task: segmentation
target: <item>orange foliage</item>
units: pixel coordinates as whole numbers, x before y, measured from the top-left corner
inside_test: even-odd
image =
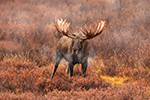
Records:
[[[129,1],[121,0],[38,0],[1,0],[0,3],[0,99],[49,99],[49,98],[56,99],[102,99],[134,99],[138,100],[145,99],[149,99],[150,94],[147,92],[150,86],[150,33],[150,14],[150,2],[147,0],[127,0]],[[74,77],[70,78],[66,75],[63,67],[60,67],[52,81],[50,77],[52,69],[55,55],[56,45],[61,35],[56,30],[54,24],[55,18],[62,18],[67,19],[68,22],[71,22],[71,27],[70,32],[75,32],[86,23],[97,22],[100,20],[106,20],[107,24],[102,34],[94,39],[89,41],[90,45],[90,56],[96,59],[96,63],[92,61],[93,65],[89,65],[86,78],[82,78],[79,71],[75,70]],[[132,77],[135,82],[129,82],[127,81],[124,86],[118,87],[106,82],[97,75],[119,76],[124,77],[122,76]]]

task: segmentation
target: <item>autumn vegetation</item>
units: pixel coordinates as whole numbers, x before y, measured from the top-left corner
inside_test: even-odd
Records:
[[[71,99],[76,100],[80,99],[95,100],[150,100],[150,5],[150,1],[146,0],[73,0],[0,0],[0,100],[25,100],[23,99],[32,100],[63,100],[61,99],[69,100]],[[89,64],[87,70],[87,76],[82,79],[81,66],[79,65],[74,66],[74,74],[71,79],[68,74],[65,73],[67,62],[62,61],[52,81],[50,78],[54,64],[56,45],[62,35],[57,32],[54,24],[55,18],[62,18],[71,23],[70,32],[75,32],[86,24],[97,22],[100,20],[106,20],[106,27],[101,35],[91,40],[89,40],[90,52]]]

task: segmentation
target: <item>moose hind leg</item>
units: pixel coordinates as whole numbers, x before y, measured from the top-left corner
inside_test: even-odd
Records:
[[[87,65],[88,64],[86,60],[83,64],[82,62],[82,69],[83,77],[87,76],[86,75]]]
[[[52,73],[51,78],[52,79],[57,69],[60,62],[62,58],[61,57],[56,55],[55,65]]]

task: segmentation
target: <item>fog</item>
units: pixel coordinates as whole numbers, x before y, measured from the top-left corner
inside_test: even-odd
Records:
[[[56,31],[54,24],[55,18],[62,18],[66,20],[71,23],[70,29],[69,33],[73,33],[81,27],[84,28],[85,23],[92,23],[96,22],[96,23],[100,20],[104,20],[107,22],[103,33],[99,36],[94,39],[89,41],[91,46],[90,52],[91,56],[97,55],[108,58],[108,57],[113,56],[115,51],[119,55],[126,55],[126,53],[133,56],[135,55],[139,55],[139,60],[149,54],[150,47],[149,43],[150,43],[150,1],[148,0],[144,0],[140,1],[136,0],[130,0],[126,1],[122,0],[60,0],[27,0],[29,1],[23,0],[0,0],[0,38],[5,41],[6,46],[2,47],[4,52],[8,52],[11,50],[15,52],[22,52],[35,48],[42,52],[46,52],[50,51],[54,53],[56,48],[56,45],[59,39],[62,35]],[[11,42],[12,40],[13,47],[7,46],[7,41]],[[17,51],[17,48],[22,48],[20,49]],[[5,44],[1,41],[1,44]],[[16,47],[15,44],[19,44]]]

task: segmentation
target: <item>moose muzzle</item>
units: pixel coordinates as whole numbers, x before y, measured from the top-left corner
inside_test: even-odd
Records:
[[[72,54],[77,55],[78,54],[78,50],[77,49],[73,49],[72,52]]]

